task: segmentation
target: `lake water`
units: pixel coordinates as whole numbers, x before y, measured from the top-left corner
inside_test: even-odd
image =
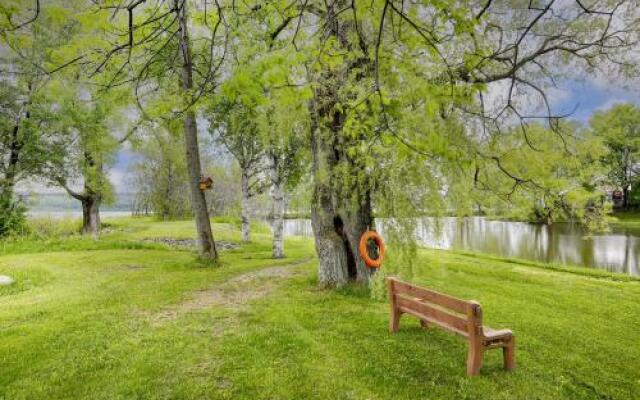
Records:
[[[556,224],[548,226],[517,222],[488,220],[481,217],[442,218],[437,221],[432,218],[425,218],[418,221],[415,233],[417,242],[426,247],[461,250],[545,262],[602,269],[632,275],[640,275],[638,264],[640,259],[640,229],[620,228],[613,227],[609,233],[589,236],[578,226],[573,224]],[[310,219],[293,219],[285,221],[285,235],[313,236]],[[383,226],[377,224],[377,230],[384,236]]]
[[[28,207],[27,215],[35,217],[70,218],[82,218],[82,212],[81,203],[65,193],[41,193],[35,194],[23,195],[23,199]],[[100,208],[100,213],[102,218],[129,216],[131,215],[131,205],[133,201],[133,194],[120,193],[115,195],[115,201],[111,204],[103,204]]]

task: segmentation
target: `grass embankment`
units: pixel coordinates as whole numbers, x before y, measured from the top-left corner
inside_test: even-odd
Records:
[[[605,277],[569,273],[482,257],[431,250],[419,251],[413,282],[483,303],[486,323],[495,328],[508,327],[516,332],[518,369],[512,374],[502,372],[500,352],[489,351],[480,378],[465,377],[466,344],[462,339],[435,329],[423,330],[411,318],[403,319],[398,335],[387,334],[388,304],[371,300],[365,289],[352,287],[339,291],[318,291],[315,282],[315,260],[305,261],[314,253],[311,240],[287,240],[288,259],[271,261],[269,237],[264,231],[250,244],[222,253],[221,268],[204,267],[189,249],[173,249],[144,239],[163,237],[188,238],[193,236],[192,222],[155,223],[148,220],[117,220],[100,241],[82,239],[28,240],[5,245],[0,261],[0,273],[16,277],[16,285],[0,289],[0,399],[100,399],[129,398],[366,399],[634,399],[640,392],[640,282],[617,282]],[[238,242],[239,234],[233,225],[216,223],[213,230],[219,240]],[[303,262],[299,265],[276,269],[269,266]]]
[[[627,211],[615,211],[610,215],[609,220],[609,224],[619,227],[636,228],[640,228],[640,210],[631,210]]]

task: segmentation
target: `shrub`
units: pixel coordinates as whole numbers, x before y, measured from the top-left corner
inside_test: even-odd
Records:
[[[43,216],[41,217],[30,217],[28,220],[29,235],[38,239],[61,238],[59,237],[71,236],[79,233],[83,224],[79,218],[67,217],[61,217]]]
[[[25,233],[27,229],[25,211],[26,213],[26,208],[21,201],[17,201],[9,197],[0,196],[0,238],[15,234],[21,234]]]

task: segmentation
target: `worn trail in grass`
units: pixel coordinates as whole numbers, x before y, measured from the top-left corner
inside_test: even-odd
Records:
[[[514,329],[518,340],[518,369],[510,375],[502,371],[500,352],[489,352],[479,378],[465,377],[466,342],[436,329],[422,330],[416,321],[404,318],[398,335],[387,334],[388,304],[372,300],[367,290],[353,286],[336,292],[316,289],[312,241],[297,239],[287,241],[288,259],[270,260],[269,236],[258,232],[253,243],[223,253],[220,269],[199,264],[191,251],[159,245],[126,249],[149,237],[191,238],[190,223],[160,223],[121,220],[95,247],[83,239],[74,244],[76,251],[45,251],[41,243],[11,244],[12,254],[0,256],[0,273],[15,276],[18,284],[0,291],[0,399],[112,399],[116,398],[217,399],[419,399],[635,399],[640,391],[640,283],[546,269],[510,261],[431,250],[419,251],[412,282],[483,303],[487,325]],[[214,228],[221,239],[238,242],[239,234],[232,225],[216,224]]]

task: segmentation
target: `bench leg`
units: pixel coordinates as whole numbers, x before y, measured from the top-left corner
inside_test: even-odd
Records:
[[[391,311],[389,330],[392,334],[398,332],[400,319],[402,313],[398,310],[394,308]]]
[[[424,320],[420,320],[421,327],[423,328],[427,328],[429,327],[429,323],[428,322]]]
[[[504,368],[508,371],[512,371],[516,368],[515,355],[515,337],[512,337],[507,344],[503,349]]]
[[[484,348],[480,342],[476,342],[470,341],[469,344],[467,363],[467,376],[475,376],[479,374],[483,359]]]

